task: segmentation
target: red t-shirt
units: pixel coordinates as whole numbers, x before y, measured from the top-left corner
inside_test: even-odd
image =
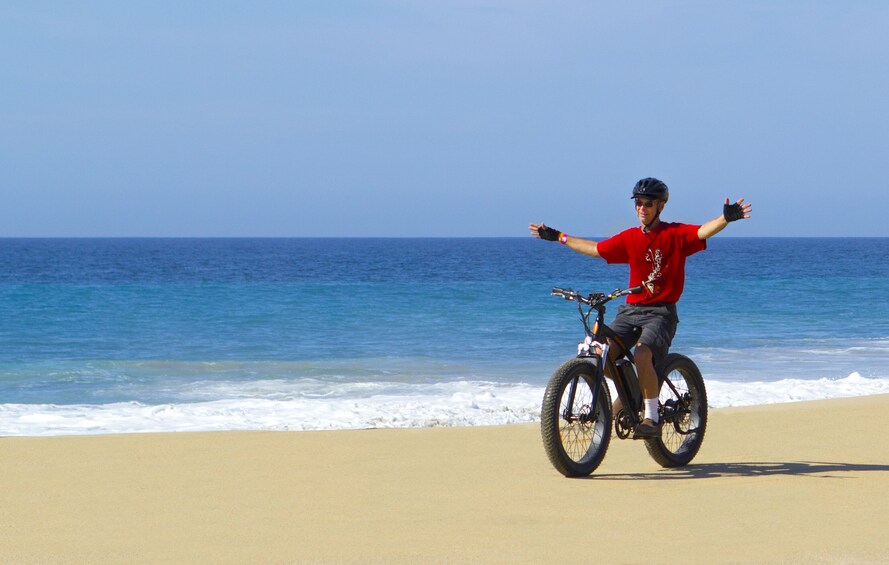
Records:
[[[627,304],[645,304],[665,302],[674,303],[680,299],[684,286],[686,257],[705,249],[707,243],[698,238],[697,233],[700,226],[686,224],[661,222],[655,229],[648,233],[643,232],[641,227],[630,228],[597,244],[598,254],[610,264],[619,263],[629,264],[630,270],[629,287],[643,285],[646,290],[641,293],[627,296]]]

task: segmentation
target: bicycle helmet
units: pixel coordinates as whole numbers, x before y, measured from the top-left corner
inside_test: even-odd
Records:
[[[655,178],[648,177],[638,181],[633,190],[631,198],[643,197],[662,200],[666,202],[669,197],[669,193],[667,185],[662,181]]]

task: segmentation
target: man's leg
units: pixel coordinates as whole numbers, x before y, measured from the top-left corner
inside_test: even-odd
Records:
[[[624,305],[619,308],[617,316],[610,327],[621,336],[625,343],[635,343],[634,360],[644,408],[643,421],[636,427],[634,438],[647,438],[659,436],[658,398],[659,394],[658,380],[654,365],[655,349],[658,355],[664,355],[668,349],[674,335],[678,321],[674,306],[640,306]],[[616,415],[620,408],[620,402],[616,401],[612,407]]]
[[[659,436],[658,421],[658,398],[659,394],[657,374],[654,366],[652,349],[640,342],[635,349],[635,361],[640,387],[642,393],[644,409],[643,422],[636,428],[635,438],[655,437]]]
[[[609,360],[614,361],[619,357],[620,347],[615,341],[608,337],[608,342],[610,346],[609,351]],[[617,397],[613,400],[612,407],[612,417],[616,418],[622,407],[622,403],[619,397]],[[615,381],[615,376],[611,374],[609,366],[611,364],[607,363],[605,365],[605,376],[610,380]]]
[[[647,346],[643,344],[638,344],[636,348],[634,357],[641,391],[644,399],[657,399],[659,394],[657,374],[654,366],[652,350]]]

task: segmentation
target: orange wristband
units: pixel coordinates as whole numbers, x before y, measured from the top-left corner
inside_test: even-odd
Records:
[[[566,245],[569,237],[567,234],[560,232],[559,238],[559,242],[564,245]]]

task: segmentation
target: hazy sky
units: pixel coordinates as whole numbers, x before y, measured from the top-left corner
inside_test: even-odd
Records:
[[[727,236],[889,236],[889,1],[697,1],[623,2],[502,0],[166,2],[152,1],[57,2],[4,0],[0,2],[0,236],[524,236],[529,221],[543,221],[577,235],[607,235],[636,222],[629,195],[636,179],[654,175],[668,182],[672,197],[663,218],[700,223],[719,215],[724,197],[746,197],[754,206],[754,219],[733,225]]]

